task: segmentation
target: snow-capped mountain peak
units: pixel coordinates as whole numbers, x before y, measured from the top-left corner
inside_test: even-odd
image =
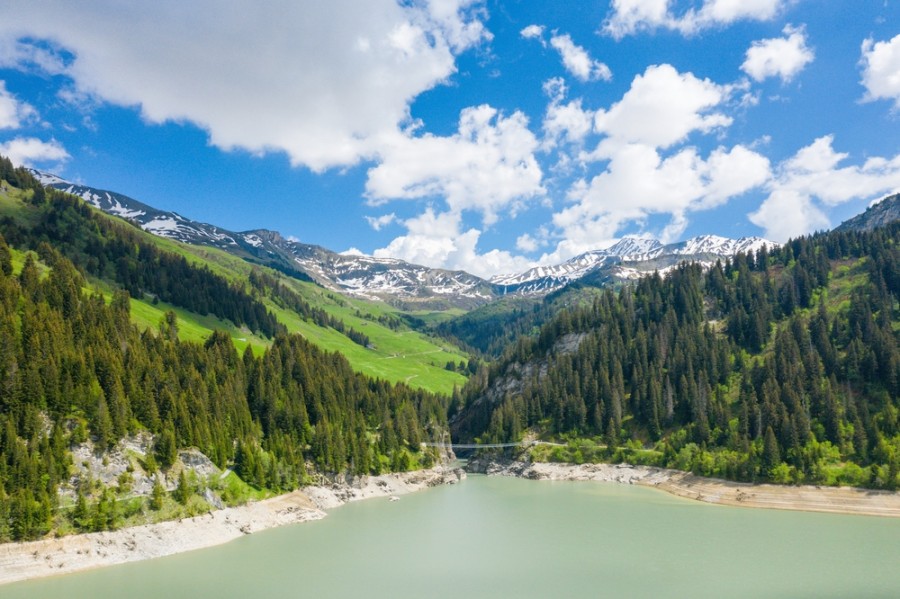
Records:
[[[764,246],[771,247],[778,245],[759,237],[743,237],[737,240],[714,235],[702,235],[688,240],[679,244],[673,244],[675,253],[682,255],[691,255],[712,254],[722,256],[729,256],[741,252],[755,252]]]
[[[378,258],[353,251],[339,253],[283,237],[275,231],[263,230],[231,232],[212,225],[191,220],[176,213],[159,210],[124,195],[72,183],[54,175],[31,171],[44,185],[76,195],[105,212],[128,219],[148,232],[190,244],[216,247],[255,263],[268,265],[301,278],[309,278],[331,290],[394,303],[439,306],[471,307],[489,302],[501,295],[539,295],[548,293],[589,275],[597,282],[629,280],[654,271],[665,272],[687,259],[710,266],[716,259],[729,257],[738,252],[755,252],[765,245],[775,247],[774,243],[755,237],[747,237],[736,240],[707,234],[668,246],[647,236],[625,236],[609,247],[585,252],[560,264],[538,266],[521,273],[496,276],[489,281],[462,271],[451,271],[411,264],[395,258]]]
[[[620,257],[623,260],[644,260],[657,255],[665,248],[658,240],[649,237],[635,236],[625,236],[608,248],[603,250],[607,255]]]
[[[655,270],[663,272],[686,260],[694,261],[709,266],[717,259],[724,259],[741,252],[757,252],[762,246],[777,247],[775,243],[756,237],[746,237],[736,240],[713,235],[703,235],[678,243],[664,245],[656,239],[640,236],[625,236],[608,248],[583,253],[561,264],[536,267],[522,273],[492,277],[491,282],[501,287],[504,291],[525,294],[535,294],[552,291],[566,284],[596,272],[605,272],[613,279],[632,279]]]
[[[191,220],[174,212],[158,210],[122,194],[71,183],[53,175],[31,171],[44,185],[78,196],[103,211],[129,220],[149,233],[190,244],[216,247],[254,263],[267,265],[301,278],[307,278],[335,291],[375,299],[435,307],[474,307],[496,298],[492,285],[483,279],[461,271],[451,271],[410,264],[399,259],[379,258],[352,253],[339,254],[321,247],[285,238],[275,231],[263,230],[232,232],[212,225]]]

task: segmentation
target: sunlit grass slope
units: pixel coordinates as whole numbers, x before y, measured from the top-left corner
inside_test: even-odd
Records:
[[[299,333],[323,349],[343,354],[357,372],[394,382],[404,382],[413,387],[450,395],[455,386],[462,386],[466,379],[461,373],[446,368],[448,361],[456,364],[467,362],[468,358],[460,349],[445,341],[411,329],[402,319],[402,313],[387,304],[345,297],[311,283],[299,281],[267,268],[252,264],[218,249],[190,245],[152,235],[141,231],[140,236],[161,249],[184,256],[190,263],[207,267],[216,274],[249,288],[248,278],[253,270],[257,269],[275,277],[313,306],[323,309],[331,316],[344,322],[346,328],[361,332],[369,338],[369,347],[363,347],[333,328],[320,326],[303,318],[291,310],[279,306],[269,297],[260,298],[290,333]],[[131,320],[141,328],[157,329],[166,312],[170,309],[177,314],[179,337],[184,340],[202,342],[215,330],[223,330],[229,334],[238,350],[242,351],[249,345],[259,354],[271,341],[233,324],[210,315],[205,316],[148,298],[131,298]],[[35,212],[26,202],[30,193],[11,188],[5,193],[0,193],[0,217],[7,216],[23,222],[33,222]],[[94,287],[110,298],[113,288],[107,281],[91,281]],[[106,219],[120,219],[101,213]],[[16,256],[20,263],[25,257]]]

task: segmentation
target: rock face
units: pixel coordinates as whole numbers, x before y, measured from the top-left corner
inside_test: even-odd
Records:
[[[876,228],[900,219],[900,194],[894,194],[883,199],[872,205],[864,212],[846,221],[837,227],[835,230],[840,231],[870,231]]]
[[[395,497],[431,487],[447,484],[454,484],[466,478],[466,473],[463,469],[439,466],[426,470],[375,476],[343,476],[332,480],[326,484],[304,488],[304,492],[315,504],[320,509],[326,510],[349,502],[376,497]]]
[[[110,450],[101,451],[89,440],[75,446],[71,449],[73,461],[73,472],[66,484],[59,487],[60,496],[74,502],[77,488],[90,481],[96,481],[107,487],[116,488],[124,483],[129,486],[125,492],[128,497],[147,496],[151,494],[155,478],[159,478],[167,492],[177,488],[179,475],[182,470],[193,472],[200,482],[220,475],[221,471],[205,454],[194,448],[180,450],[175,465],[166,473],[158,472],[152,475],[145,470],[145,460],[153,451],[154,438],[149,432],[144,431],[126,437]],[[216,496],[215,501],[221,503]]]
[[[533,480],[584,481],[613,482],[627,484],[641,484],[654,486],[669,480],[673,471],[645,466],[635,466],[624,464],[583,464],[579,465],[521,461],[492,458],[476,458],[469,461],[466,468],[469,472],[493,475],[511,476]]]
[[[521,394],[526,382],[537,376],[539,380],[545,378],[548,372],[548,362],[544,356],[536,360],[523,363],[516,362],[510,363],[506,369],[500,373],[489,387],[475,398],[473,402],[452,417],[450,422],[452,434],[457,435],[460,431],[467,430],[471,421],[482,416],[482,407],[496,405],[508,397]],[[562,355],[575,353],[583,340],[588,336],[584,333],[569,333],[558,339],[551,350],[551,354]]]

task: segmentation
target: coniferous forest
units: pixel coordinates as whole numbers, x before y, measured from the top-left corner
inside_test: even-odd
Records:
[[[370,338],[285,287],[271,270],[254,269],[246,281],[235,281],[152,242],[130,224],[100,214],[75,197],[43,188],[29,173],[0,158],[0,178],[27,197],[27,212],[5,209],[0,224],[0,541],[38,538],[66,521],[69,531],[100,530],[116,526],[116,501],[107,489],[79,484],[73,505],[61,503],[59,489],[72,485],[73,448],[88,443],[100,456],[138,434],[152,435],[153,447],[143,467],[149,473],[170,471],[181,449],[196,448],[221,469],[229,468],[254,489],[288,491],[327,473],[368,474],[428,467],[439,455],[421,442],[445,440],[449,428],[455,441],[512,442],[538,438],[559,444],[532,448],[532,459],[625,462],[663,466],[742,481],[849,485],[896,490],[900,476],[900,221],[870,232],[844,231],[819,234],[703,268],[689,263],[616,289],[591,288],[587,282],[557,292],[535,307],[522,303],[448,320],[431,330],[459,340],[475,354],[467,365],[446,364],[470,375],[468,384],[449,397],[361,376],[342,355],[324,351],[299,335],[291,335],[261,299],[340,332],[365,348]],[[138,329],[130,313],[132,297],[153,298],[198,314],[211,314],[270,339],[267,350],[238,352],[228,334],[216,331],[201,343],[179,340],[177,315],[170,311],[157,328]],[[191,486],[182,470],[173,499],[187,504]],[[157,480],[146,506],[158,511],[166,494]]]
[[[665,276],[654,274],[616,292],[608,290],[589,306],[564,310],[541,328],[539,335],[520,338],[503,357],[472,379],[455,406],[452,423],[455,437],[493,442],[517,441],[529,433],[571,442],[542,457],[570,461],[625,461],[671,467],[734,480],[839,484],[896,489],[900,467],[900,311],[900,222],[871,232],[835,232],[794,240],[776,250],[741,256],[705,271],[696,265],[682,265]]]
[[[83,272],[47,241],[39,241],[53,225],[59,232],[103,231],[99,219],[78,219],[78,212],[90,210],[56,192],[34,195],[43,216],[32,232],[6,221],[5,225],[25,247],[36,246],[36,252],[27,253],[20,271],[15,273],[10,245],[0,237],[0,541],[36,538],[49,531],[59,504],[57,489],[70,478],[72,446],[90,439],[100,452],[132,433],[148,431],[156,440],[149,470],[171,467],[179,448],[196,447],[222,469],[229,465],[243,480],[256,487],[277,491],[291,490],[308,481],[312,472],[364,474],[407,470],[432,464],[435,455],[422,449],[420,442],[441,437],[446,428],[446,404],[438,395],[360,376],[341,355],[322,351],[299,336],[276,331],[272,346],[260,357],[249,348],[240,356],[227,334],[214,333],[202,344],[178,341],[174,315],[161,330],[138,330],[129,319],[129,286],[176,289],[178,280],[203,288],[201,296],[233,301],[235,318],[263,314],[248,295],[187,262],[117,239],[106,230],[107,247],[77,254],[110,258],[82,268],[90,273],[108,268],[124,286],[108,298],[90,289]],[[79,489],[78,504],[71,515],[77,530],[101,530],[116,523],[114,519],[82,518],[86,502],[96,511],[111,503],[106,493],[86,500]],[[166,285],[152,282],[152,276],[173,276]],[[73,244],[92,239],[79,233],[70,240]],[[120,278],[120,273],[137,273],[134,278]],[[118,259],[111,245],[123,250]]]

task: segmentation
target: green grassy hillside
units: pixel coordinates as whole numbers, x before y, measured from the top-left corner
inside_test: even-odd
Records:
[[[414,330],[405,323],[402,312],[385,304],[344,297],[311,283],[298,281],[273,270],[246,262],[221,250],[190,245],[154,236],[135,227],[133,231],[141,240],[163,251],[184,257],[190,264],[208,268],[213,273],[254,294],[288,331],[299,333],[324,349],[345,355],[354,369],[361,373],[438,393],[450,394],[455,386],[462,386],[466,380],[459,369],[447,369],[448,362],[458,365],[469,361],[464,352],[450,343]],[[177,315],[179,337],[184,340],[203,341],[215,330],[225,331],[241,352],[250,344],[258,355],[272,341],[244,327],[211,315],[202,315],[151,297],[134,297],[131,301],[131,319],[142,328],[157,328],[167,311],[172,310]],[[268,276],[310,305],[368,338],[369,342],[365,348],[340,331],[302,316],[270,294],[260,293],[247,282],[254,271]],[[7,218],[28,227],[35,226],[38,216],[30,201],[33,191],[10,188],[0,194],[0,218]],[[117,285],[111,281],[92,278],[91,284],[109,298]],[[93,210],[100,218],[124,224],[121,219]]]

